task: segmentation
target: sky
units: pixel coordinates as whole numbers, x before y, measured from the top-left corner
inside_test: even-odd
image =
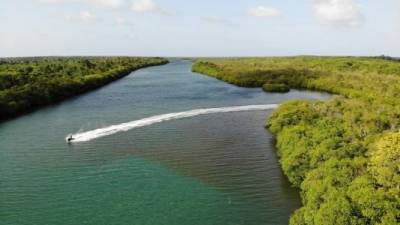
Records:
[[[281,56],[304,55],[381,55],[400,56],[400,0],[394,0],[21,0],[20,0],[0,0],[0,57],[35,56],[109,55],[144,56],[191,56],[195,57],[206,56]]]

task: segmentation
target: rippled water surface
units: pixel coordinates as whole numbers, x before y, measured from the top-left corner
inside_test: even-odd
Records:
[[[191,62],[176,60],[167,65],[143,69],[100,89],[0,124],[0,224],[76,225],[89,224],[97,225],[124,224],[151,225],[231,225],[272,225],[287,224],[289,216],[300,204],[298,191],[292,188],[280,170],[273,145],[273,136],[262,127],[272,110],[219,113],[168,121],[119,133],[85,142],[68,145],[63,141],[67,134],[104,127],[162,114],[204,108],[274,104],[289,99],[326,99],[328,95],[303,91],[294,91],[284,94],[268,94],[259,89],[239,88],[211,78],[190,72]]]

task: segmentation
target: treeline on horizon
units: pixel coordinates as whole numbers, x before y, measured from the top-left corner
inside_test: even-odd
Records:
[[[262,87],[267,85],[329,92],[338,95],[329,100],[316,102],[301,100],[288,101],[279,107],[269,119],[266,125],[277,137],[277,149],[282,169],[292,184],[300,189],[303,206],[291,216],[290,224],[295,225],[366,225],[396,225],[400,223],[400,61],[385,58],[339,57],[277,57],[275,58],[244,58],[199,60],[193,64],[193,71],[209,75],[233,84],[246,87]]]
[[[119,57],[26,57],[24,58],[0,58],[0,120],[11,118],[39,107],[60,101],[69,97],[77,95],[99,87],[111,82],[124,76],[135,70],[146,67],[164,64],[169,61],[159,58]]]

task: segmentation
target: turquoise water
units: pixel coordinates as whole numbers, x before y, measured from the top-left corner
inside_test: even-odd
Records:
[[[0,224],[36,224],[40,225],[113,224],[163,225],[196,224],[202,225],[215,224],[277,225],[286,224],[290,215],[300,204],[298,191],[292,188],[280,170],[273,145],[273,136],[262,127],[271,110],[212,114],[165,122],[120,133],[86,142],[67,145],[63,139],[68,134],[126,122],[160,114],[206,108],[279,103],[288,99],[327,99],[329,95],[304,91],[294,91],[284,94],[268,94],[259,89],[239,88],[211,78],[190,72],[191,62],[176,60],[167,65],[139,70],[124,78],[95,91],[0,124]]]

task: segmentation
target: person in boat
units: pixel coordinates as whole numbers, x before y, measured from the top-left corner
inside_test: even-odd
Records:
[[[70,142],[75,139],[73,137],[71,134],[70,137],[68,137],[67,141]]]

